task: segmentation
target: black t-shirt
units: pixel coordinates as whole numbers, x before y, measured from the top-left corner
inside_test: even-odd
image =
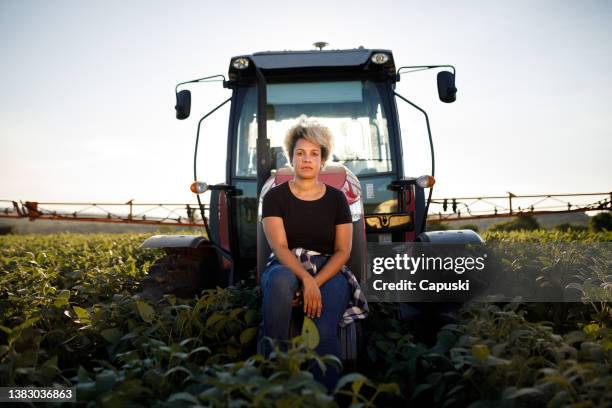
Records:
[[[290,190],[289,183],[286,182],[269,190],[264,197],[262,205],[262,218],[270,216],[282,217],[287,237],[289,249],[301,247],[307,249],[330,255],[334,253],[335,231],[336,224],[352,223],[352,217],[346,198],[340,190],[326,185],[326,192],[320,199],[309,201],[299,199]]]

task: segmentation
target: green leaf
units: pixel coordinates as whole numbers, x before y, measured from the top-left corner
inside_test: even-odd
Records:
[[[382,393],[392,393],[396,395],[400,395],[400,388],[398,384],[396,383],[382,383],[377,385],[377,391],[381,392]]]
[[[586,337],[584,332],[578,331],[573,331],[571,332],[566,334],[564,337],[565,342],[569,344],[578,343],[586,340]]]
[[[441,330],[438,334],[437,338],[437,342],[436,346],[442,349],[443,353],[449,350],[456,344],[457,340],[457,336],[450,331],[446,330]]]
[[[14,365],[17,367],[21,367],[34,366],[38,359],[38,355],[36,351],[31,349],[18,354],[17,355]]]
[[[144,321],[149,323],[152,322],[155,314],[154,310],[150,305],[145,302],[139,300],[139,301],[136,302],[137,308],[140,316]]]
[[[216,387],[211,387],[204,391],[199,394],[199,398],[200,398],[205,401],[214,401],[223,397],[223,390],[220,389]]]
[[[77,378],[80,383],[86,382],[90,382],[91,380],[87,371],[81,366],[79,366],[77,373]]]
[[[88,311],[85,309],[78,306],[74,306],[73,309],[78,319],[81,323],[90,324],[91,322],[90,316]]]
[[[248,328],[241,333],[240,338],[240,343],[244,345],[252,341],[256,336],[258,331],[258,327],[250,327],[252,328]]]
[[[548,405],[553,407],[558,406],[568,405],[568,392],[565,390],[560,390],[552,397],[548,403]]]
[[[119,329],[115,328],[111,328],[103,330],[100,333],[101,336],[110,343],[113,344],[117,343],[121,338],[122,337],[122,333]]]
[[[337,357],[331,354],[327,354],[320,358],[326,365],[330,366],[334,366],[341,370],[343,366],[341,360]]]
[[[588,335],[592,335],[597,334],[600,328],[599,324],[595,323],[590,323],[592,324],[585,325],[583,328],[584,333],[585,333]]]
[[[401,338],[403,336],[400,333],[392,331],[393,332],[390,332],[386,333],[388,337],[392,339],[396,339],[396,340]]]
[[[170,395],[170,396],[167,400],[167,402],[181,401],[186,401],[190,402],[194,404],[199,404],[199,400],[193,395],[186,392],[180,392]]]
[[[507,398],[512,399],[513,399],[526,396],[538,396],[543,395],[542,391],[536,388],[528,387],[524,388],[522,388],[514,392],[507,396]]]
[[[258,321],[258,313],[256,310],[250,309],[245,313],[244,319],[248,326],[253,325],[257,323]]]
[[[301,335],[307,347],[311,349],[315,349],[320,341],[318,330],[316,326],[312,320],[308,316],[304,316],[302,331]]]
[[[42,264],[45,260],[47,257],[46,253],[42,252],[41,252],[37,254],[35,259],[38,264]]]
[[[389,350],[391,346],[391,343],[385,340],[377,340],[375,344],[384,352],[387,353]]]
[[[472,346],[472,354],[478,359],[482,361],[486,359],[490,356],[490,352],[488,346],[483,344],[479,344]]]
[[[56,298],[53,304],[55,307],[59,308],[70,305],[69,304],[70,294],[70,290],[61,290],[56,297]]]
[[[434,392],[434,401],[437,402],[441,402],[442,399],[445,391],[446,391],[446,384],[442,381],[440,381],[436,386]]]
[[[184,347],[191,342],[195,341],[197,339],[195,338],[191,337],[183,340],[179,343],[179,346]]]
[[[111,391],[117,379],[117,376],[115,372],[110,370],[105,370],[100,373],[96,375],[96,381],[95,379],[96,387],[97,392],[106,392]]]
[[[40,320],[40,317],[34,317],[26,320],[22,323],[17,326],[12,330],[13,332],[17,331],[18,332],[30,327]]]
[[[207,319],[206,323],[206,327],[210,327],[216,323],[222,320],[226,319],[226,316],[220,313],[216,312],[215,312]]]
[[[57,355],[55,355],[43,363],[42,366],[56,367],[58,363],[58,359]]]
[[[447,397],[457,393],[464,390],[466,386],[462,385],[457,385],[448,391],[446,395]]]
[[[364,380],[360,379],[354,380],[351,387],[354,394],[359,394],[360,390],[364,383]]]
[[[565,289],[573,289],[577,290],[581,292],[583,292],[583,287],[581,284],[577,283],[570,283],[565,286]]]
[[[368,379],[363,375],[359,373],[350,373],[345,375],[339,379],[335,388],[335,392],[341,390],[344,386],[348,384],[352,384],[356,382],[360,382],[362,384],[368,382]]]
[[[187,353],[183,352],[173,352],[175,353],[171,353],[171,358],[176,358],[180,360],[184,360],[187,359],[188,355]]]
[[[76,393],[78,396],[79,401],[95,400],[96,394],[96,383],[92,382],[79,382],[76,386]]]
[[[192,376],[192,373],[187,368],[180,366],[176,366],[166,371],[163,375],[165,377],[171,376],[170,375],[180,371],[186,373],[188,376],[188,378]]]
[[[207,347],[205,346],[201,346],[194,349],[189,352],[189,356],[194,355],[200,352],[206,352],[210,354],[211,354],[211,350]]]
[[[432,353],[430,354],[423,355],[423,358],[435,365],[439,370],[444,372],[453,370],[454,368],[450,360],[445,356],[440,354]]]
[[[433,384],[420,384],[415,387],[411,398],[414,399],[418,398],[422,393],[427,391],[433,388]]]

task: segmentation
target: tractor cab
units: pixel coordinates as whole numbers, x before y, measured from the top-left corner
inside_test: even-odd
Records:
[[[398,76],[391,51],[359,48],[350,50],[283,52],[265,52],[231,58],[228,81],[224,84],[232,90],[232,106],[229,127],[226,176],[227,186],[234,186],[232,212],[227,214],[227,228],[235,242],[227,242],[227,248],[242,262],[252,265],[258,254],[258,246],[266,246],[265,239],[257,239],[257,227],[258,205],[265,182],[283,169],[286,174],[289,163],[282,145],[287,131],[303,115],[326,126],[333,132],[333,154],[321,176],[324,181],[329,173],[342,166],[348,178],[356,177],[361,202],[354,205],[353,212],[362,214],[363,225],[360,238],[367,235],[367,241],[414,241],[422,224],[425,205],[423,190],[414,180],[404,178],[401,141],[394,91]],[[262,266],[260,253],[258,267]]]
[[[354,232],[352,260],[357,259],[361,270],[365,269],[366,242],[408,242],[424,238],[428,203],[423,190],[433,186],[433,146],[430,141],[432,152],[432,174],[416,178],[403,174],[402,143],[396,101],[400,99],[423,113],[430,129],[426,112],[394,91],[402,69],[416,70],[451,67],[454,72],[444,71],[438,73],[438,93],[443,102],[455,101],[454,70],[452,66],[420,66],[396,68],[392,52],[384,49],[360,49],[264,52],[235,56],[230,61],[228,79],[223,76],[223,85],[232,92],[231,97],[202,117],[198,124],[192,191],[196,192],[202,215],[206,213],[199,194],[211,190],[209,213],[204,219],[208,240],[192,238],[151,238],[142,246],[173,248],[210,246],[218,253],[220,270],[225,278],[212,280],[217,285],[234,284],[240,277],[236,271],[243,273],[257,267],[260,272],[269,249],[261,231],[260,204],[266,190],[293,177],[283,143],[286,133],[303,115],[328,127],[334,136],[332,154],[320,176],[321,180],[344,191],[353,214]],[[198,180],[196,172],[197,152],[201,129],[205,129],[205,119],[229,101],[231,105],[228,127],[226,183],[211,186]],[[190,115],[191,95],[188,89],[178,89],[186,84],[205,81],[220,75],[179,83],[176,88],[176,114],[178,119],[186,119]]]
[[[400,138],[393,93],[396,77],[391,51],[358,49],[354,50],[292,52],[268,52],[232,58],[229,73],[229,85],[233,90],[232,111],[229,128],[227,183],[241,192],[235,196],[234,219],[235,237],[240,259],[254,259],[257,255],[257,247],[267,247],[265,239],[256,240],[258,223],[252,221],[258,213],[263,186],[270,177],[275,178],[275,185],[292,177],[283,141],[288,130],[304,115],[328,127],[333,135],[333,148],[332,155],[321,175],[322,180],[340,189],[347,180],[355,180],[361,201],[354,205],[354,214],[365,214],[367,218],[376,218],[375,214],[390,214],[397,211],[398,192],[387,188],[393,181],[403,179]],[[375,219],[369,231],[371,240],[386,239],[391,240],[391,229],[385,228],[388,222]],[[258,114],[265,115],[265,129],[267,138],[263,144],[264,154],[258,154],[259,131]],[[265,86],[265,110],[259,107],[259,91]],[[404,233],[413,230],[412,217],[405,218]],[[260,253],[258,265],[261,270],[261,259],[266,250]],[[257,158],[264,159],[268,166],[260,164]],[[373,55],[385,56],[374,60]]]

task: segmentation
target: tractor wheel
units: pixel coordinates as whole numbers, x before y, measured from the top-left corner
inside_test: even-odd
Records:
[[[217,278],[220,274],[217,256],[210,253],[179,252],[170,253],[158,260],[150,267],[148,275],[143,279],[141,296],[153,300],[158,300],[165,294],[170,294],[184,298],[195,297],[207,288],[214,288],[217,283]]]

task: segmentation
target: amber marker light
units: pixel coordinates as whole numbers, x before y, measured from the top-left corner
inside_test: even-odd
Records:
[[[191,184],[190,189],[191,191],[196,194],[201,194],[208,190],[208,184],[204,182],[195,181]]]
[[[419,177],[418,177],[416,181],[417,185],[422,188],[431,188],[435,183],[435,178],[432,176],[427,175],[423,175]]]

